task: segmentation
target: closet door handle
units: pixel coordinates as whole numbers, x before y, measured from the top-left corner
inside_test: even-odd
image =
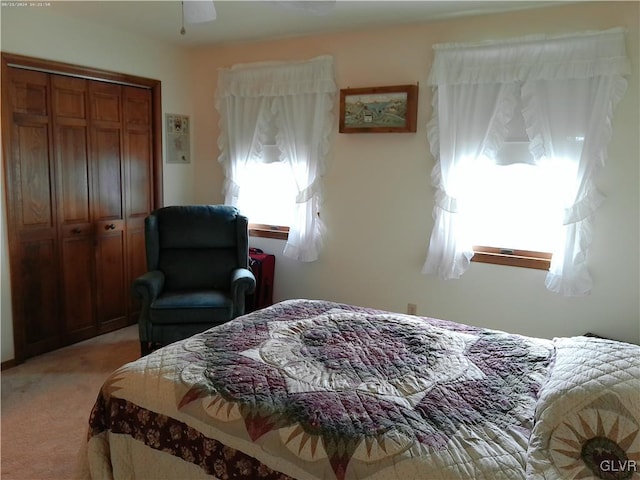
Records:
[[[78,234],[82,233],[82,230],[81,229],[76,227],[72,231],[73,234]]]
[[[113,230],[117,227],[114,226],[116,225],[112,223],[110,224],[105,225],[105,230]]]

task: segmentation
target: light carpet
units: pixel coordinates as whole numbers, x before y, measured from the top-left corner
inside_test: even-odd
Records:
[[[1,431],[0,452],[1,464],[0,475],[3,480],[64,480],[73,478],[81,445],[86,438],[89,415],[103,382],[111,372],[126,363],[140,357],[137,325],[129,327],[29,359],[24,363],[1,373]]]

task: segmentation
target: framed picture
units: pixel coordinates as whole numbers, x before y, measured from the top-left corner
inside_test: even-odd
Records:
[[[364,88],[340,89],[340,108],[339,133],[379,133],[402,132],[416,132],[417,122],[417,107],[418,85],[401,85],[397,86],[391,86]]]
[[[165,114],[166,119],[167,157],[167,163],[175,163],[186,164],[190,163],[190,134],[189,117],[184,115],[172,114]]]

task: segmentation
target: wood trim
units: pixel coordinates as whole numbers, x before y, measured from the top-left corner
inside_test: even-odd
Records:
[[[473,246],[474,254],[471,260],[472,262],[486,263],[544,270],[549,270],[551,262],[552,254],[548,252],[540,252],[524,250],[508,249],[494,247],[480,246]]]
[[[271,238],[283,240],[287,240],[289,232],[289,227],[281,226],[276,226],[263,224],[249,223],[249,235],[255,237]]]
[[[6,54],[2,53],[0,57],[2,82],[1,89],[2,100],[1,104],[2,128],[0,129],[2,140],[2,164],[4,185],[6,225],[8,243],[9,283],[14,286],[11,292],[14,353],[14,359],[8,362],[18,363],[26,358],[26,341],[24,329],[18,322],[15,312],[15,300],[16,296],[15,285],[15,271],[11,266],[11,259],[16,257],[16,241],[12,226],[15,222],[16,211],[11,207],[12,203],[10,196],[9,160],[12,156],[11,145],[12,124],[13,120],[11,109],[10,94],[9,67]]]
[[[162,135],[163,130],[162,109],[162,104],[161,81],[154,81],[155,83],[151,89],[152,99],[152,124],[154,169],[153,176],[153,198],[152,211],[164,206],[163,195],[163,158]]]
[[[126,85],[145,88],[152,88],[160,81],[152,79],[95,68],[82,66],[61,62],[2,52],[2,57],[9,67],[28,69],[41,72],[65,75],[87,79]]]

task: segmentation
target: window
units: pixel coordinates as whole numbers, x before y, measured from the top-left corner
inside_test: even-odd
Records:
[[[529,142],[525,127],[521,102],[517,102],[512,120],[507,124],[507,134],[503,145],[496,152],[495,160],[490,158],[478,159],[469,170],[468,181],[462,189],[465,220],[469,233],[469,241],[475,253],[471,261],[549,270],[553,251],[560,240],[564,206],[570,202],[567,193],[576,173],[571,162],[541,160],[537,163],[529,150]]]
[[[280,160],[280,149],[275,145],[264,145],[263,150],[263,160],[259,162],[252,162],[245,166],[243,187],[239,196],[237,207],[249,220],[250,235],[274,238],[287,239],[289,228],[293,223],[294,219],[297,190],[294,178],[289,164]]]
[[[551,256],[545,284],[550,291],[571,296],[588,294],[593,286],[587,266],[587,256],[592,234],[593,216],[604,199],[595,186],[595,176],[606,160],[614,107],[623,97],[627,83],[623,77],[631,72],[625,49],[624,29],[615,28],[607,31],[581,33],[556,37],[534,36],[507,41],[460,45],[452,44],[434,45],[435,55],[429,80],[433,93],[433,115],[427,129],[432,154],[436,161],[432,174],[436,192],[433,214],[434,222],[423,272],[447,279],[459,278],[466,270],[475,254],[473,243],[497,244],[486,255],[513,257],[511,243],[522,245],[523,253],[528,248],[550,250]],[[510,138],[512,122],[522,122],[520,140]],[[497,222],[490,214],[499,213],[501,220]]]
[[[319,211],[322,200],[322,180],[334,117],[332,110],[337,89],[334,80],[333,57],[322,56],[308,61],[294,62],[269,62],[234,66],[219,71],[216,99],[216,108],[220,116],[220,134],[218,140],[221,150],[219,160],[225,171],[225,203],[237,206],[248,215],[254,235],[274,236],[274,229],[287,240],[282,255],[296,260],[310,262],[318,259],[325,229]],[[272,226],[287,222],[290,229]]]
[[[472,260],[533,268],[548,269],[553,250],[558,241],[559,227],[562,223],[562,203],[556,190],[550,195],[543,194],[549,178],[559,180],[556,174],[534,165],[518,163],[510,165],[486,165],[467,190],[469,197],[474,199],[465,210],[470,232],[470,241],[475,254]]]

